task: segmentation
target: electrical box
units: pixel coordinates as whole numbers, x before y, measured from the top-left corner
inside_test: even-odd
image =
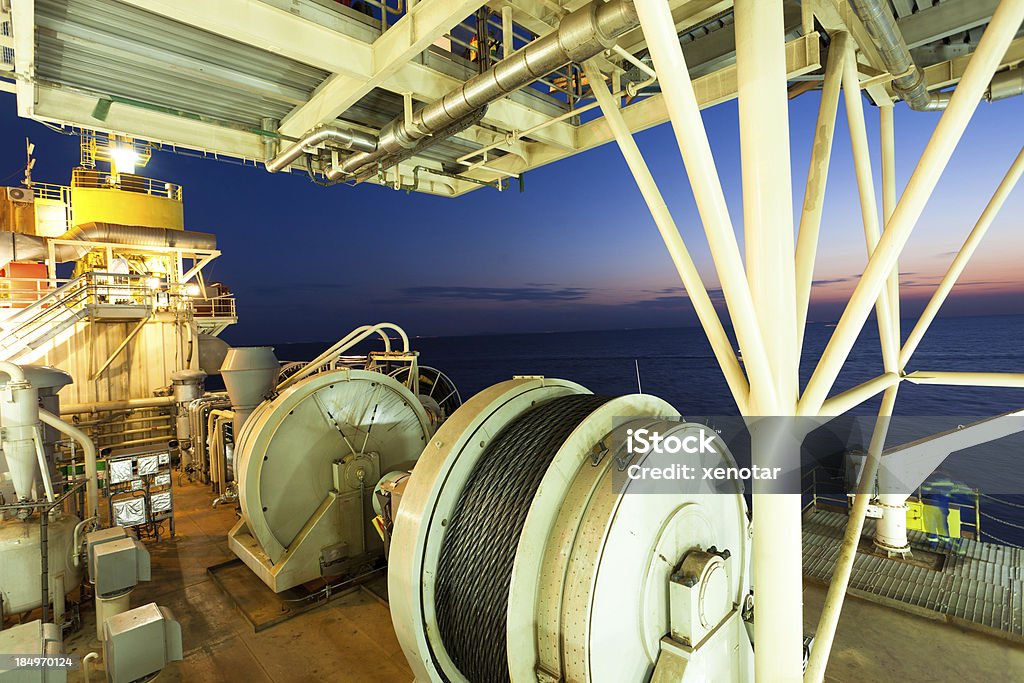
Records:
[[[95,582],[96,575],[94,562],[95,548],[106,543],[123,539],[127,537],[128,535],[125,529],[119,526],[112,527],[91,532],[86,535],[87,559],[87,564],[90,581]]]
[[[134,587],[141,581],[149,581],[151,577],[150,556],[144,545],[135,538],[130,536],[98,545],[94,550],[94,570],[93,579],[97,595],[106,596],[128,590]]]
[[[159,672],[169,663],[183,659],[181,629],[170,610],[155,603],[148,604],[110,617],[104,623],[103,653],[108,683],[128,683],[142,679]]]

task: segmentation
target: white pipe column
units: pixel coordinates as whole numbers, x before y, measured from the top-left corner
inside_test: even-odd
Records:
[[[98,519],[98,500],[97,451],[95,446],[85,433],[42,408],[39,408],[39,417],[43,422],[77,442],[83,449],[85,469],[87,483],[86,493],[87,509],[83,517],[87,519],[91,517]]]
[[[873,494],[875,481],[897,395],[898,387],[897,383],[885,391],[874,428],[867,455],[845,530],[844,537],[829,585],[824,605],[815,633],[815,640],[804,676],[804,683],[819,683],[823,680],[857,551],[863,530],[867,509]]]
[[[763,340],[732,223],[701,115],[669,7],[663,0],[636,0],[635,5],[662,89],[663,96],[701,219],[751,384],[757,383],[763,389],[774,390]]]
[[[850,136],[868,257],[872,255],[880,239],[880,231],[878,223],[878,209],[863,107],[855,49],[853,43],[848,43],[843,66],[843,88]],[[883,289],[876,302],[876,316],[885,372],[897,372],[899,342],[894,337],[888,289]]]
[[[651,173],[600,72],[591,60],[584,64],[585,74],[607,122],[646,202],[709,341],[741,413],[746,413],[749,387],[731,344],[697,269]]]
[[[735,7],[735,31],[747,278],[755,306],[755,314],[765,345],[771,386],[764,386],[762,377],[751,376],[750,415],[776,417],[751,427],[753,465],[764,467],[782,466],[785,471],[799,471],[800,442],[788,418],[795,415],[798,397],[798,360],[794,238],[783,7],[781,1],[737,0]],[[797,493],[780,493],[771,482],[755,481],[753,509],[753,562],[755,649],[755,673],[759,682],[800,681],[802,672],[802,620],[793,616],[802,614],[802,573],[801,496]]]
[[[806,184],[796,249],[796,281],[798,328],[797,335],[798,346],[802,346],[806,324],[826,188],[832,148],[844,62],[849,36],[845,31],[833,34],[826,67]]]
[[[880,104],[880,130],[882,205],[883,226],[887,225],[897,205],[895,154],[894,108],[891,102]],[[899,265],[897,261],[887,280],[889,309],[893,327],[893,336],[898,346],[901,341]]]
[[[801,400],[799,413],[812,416],[817,413],[845,362],[873,305],[897,261],[900,254],[1002,58],[1024,19],[1024,0],[1002,0],[985,31],[900,200],[839,321]]]

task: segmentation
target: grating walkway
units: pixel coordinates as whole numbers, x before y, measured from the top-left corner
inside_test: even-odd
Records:
[[[960,538],[952,548],[935,551],[941,558],[941,569],[931,569],[895,559],[890,559],[863,552],[857,554],[851,576],[849,592],[870,600],[939,618],[1016,641],[1024,641],[1024,555],[1021,549]],[[809,512],[803,521],[803,572],[808,579],[826,583],[830,581],[847,520],[847,514],[818,509]],[[911,531],[908,535],[912,550],[919,555],[929,555],[924,533]],[[874,535],[875,519],[865,521],[864,536],[870,539]]]

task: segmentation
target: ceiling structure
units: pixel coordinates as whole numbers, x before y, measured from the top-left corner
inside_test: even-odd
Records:
[[[55,124],[97,130],[150,141],[162,146],[261,163],[302,136],[324,126],[376,135],[392,120],[447,94],[481,71],[470,45],[482,3],[472,0],[385,0],[390,9],[381,20],[380,0],[370,0],[365,13],[329,0],[0,0],[0,89],[15,92],[19,115]],[[412,156],[358,180],[443,195],[458,195],[499,181],[511,182],[526,171],[612,141],[612,133],[594,108],[579,65],[571,65],[489,104],[482,117],[450,136],[416,148]],[[931,89],[954,85],[998,3],[994,0],[892,0],[889,6]],[[845,0],[787,2],[786,66],[794,95],[819,86],[830,31],[848,30],[860,46],[862,86],[874,101],[891,96],[888,75],[864,28]],[[674,0],[669,3],[701,108],[736,97],[732,2],[712,0]],[[500,42],[511,33],[514,51],[551,32],[567,14],[587,4],[588,0],[500,0],[489,5],[488,32]],[[594,58],[614,85],[646,79],[640,66],[648,56],[638,27],[618,37],[619,51],[608,51]],[[622,99],[625,121],[634,132],[668,121],[668,113],[656,83]],[[327,145],[297,159],[292,170],[320,175],[351,153]],[[1019,34],[1005,57],[1004,67],[1024,61],[1024,39]],[[493,59],[505,57],[498,46]]]

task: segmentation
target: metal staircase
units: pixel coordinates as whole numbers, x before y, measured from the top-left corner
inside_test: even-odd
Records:
[[[91,272],[77,277],[42,297],[13,316],[0,323],[0,359],[13,362],[28,363],[35,361],[44,353],[46,344],[81,320],[91,316],[107,320],[125,320],[140,319],[149,315],[153,306],[153,293],[129,276]]]

